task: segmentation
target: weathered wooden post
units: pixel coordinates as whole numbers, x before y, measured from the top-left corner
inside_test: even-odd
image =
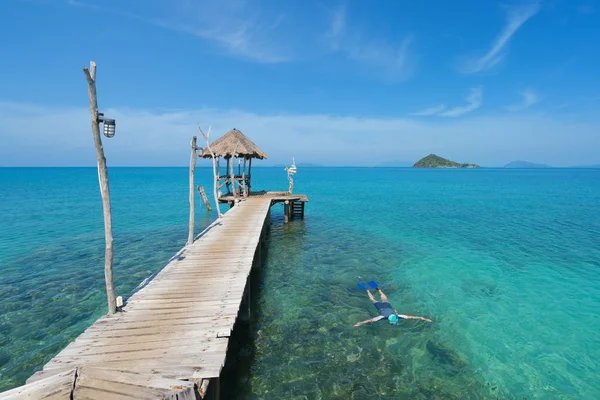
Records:
[[[217,187],[218,183],[219,183],[217,171],[217,161],[215,155],[210,146],[209,137],[210,137],[211,127],[209,126],[208,132],[205,134],[201,128],[200,124],[197,125],[201,133],[204,137],[207,143],[207,148],[211,155],[212,159],[213,166],[214,182],[215,180],[214,187],[214,197],[216,205],[218,216],[221,219],[222,215],[219,204],[219,199],[217,193],[218,188]]]
[[[98,106],[95,80],[96,78],[96,63],[91,61],[89,70],[84,66],[83,71],[88,83],[88,92],[90,104],[91,124],[98,164],[98,173],[103,209],[105,232],[105,277],[108,305],[108,314],[111,315],[116,312],[116,300],[113,281],[112,266],[114,254],[113,247],[112,222],[109,186],[107,167],[100,135]]]
[[[203,186],[198,186],[197,188],[204,203],[208,211],[212,211],[209,201],[207,197]]]
[[[236,142],[236,145],[232,154],[230,158],[230,164],[228,161],[228,165],[230,165],[230,174],[231,188],[234,200],[238,198],[235,186],[236,180],[235,176],[234,161],[234,157],[236,157],[238,145]]]
[[[249,191],[247,186],[246,177],[246,164],[247,160],[245,156],[244,158],[244,162],[242,174],[243,190],[244,190],[243,195],[244,197],[248,197],[249,195]]]
[[[284,223],[285,223],[289,222],[290,216],[290,208],[289,203],[291,203],[287,200],[285,200],[284,203]]]
[[[198,137],[194,136],[191,143],[192,150],[190,162],[189,181],[190,188],[189,193],[190,210],[189,225],[189,231],[187,243],[188,245],[193,243],[194,239],[194,205],[195,201],[194,190],[194,174],[196,162],[197,154],[197,148],[196,146],[197,138]]]

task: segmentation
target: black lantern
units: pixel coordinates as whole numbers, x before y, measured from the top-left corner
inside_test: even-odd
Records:
[[[107,138],[111,138],[115,136],[115,132],[116,124],[114,119],[112,119],[104,118],[104,114],[102,113],[98,113],[97,117],[98,123],[102,122],[104,124],[104,128],[103,132],[104,134]]]
[[[114,137],[115,133],[116,124],[114,119],[104,119],[104,134],[107,138],[111,138]]]

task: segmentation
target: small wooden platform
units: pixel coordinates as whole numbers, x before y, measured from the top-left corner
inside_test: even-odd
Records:
[[[246,198],[216,221],[197,237],[194,243],[185,247],[148,283],[129,298],[121,311],[114,315],[102,317],[44,366],[43,370],[30,377],[25,386],[0,394],[0,399],[37,398],[59,399],[159,398],[188,399],[190,389],[206,388],[206,380],[219,377],[227,353],[228,339],[236,321],[248,284],[248,277],[253,266],[261,264],[261,242],[266,234],[271,205],[283,198],[278,192]]]
[[[282,203],[284,204],[284,222],[288,222],[296,217],[300,218],[304,218],[305,203],[308,202],[308,197],[303,194],[291,194],[288,192],[257,192],[252,194],[247,198],[268,198],[271,200],[271,204]],[[234,197],[232,194],[220,197],[219,202],[229,204],[230,208],[234,206],[236,201],[239,201],[240,197]]]
[[[274,203],[288,201],[308,202],[308,197],[304,194],[291,194],[287,192],[268,192],[262,191],[253,193],[247,198],[269,198]],[[237,199],[232,195],[231,194],[223,196],[218,200],[222,203],[228,203],[233,202]]]

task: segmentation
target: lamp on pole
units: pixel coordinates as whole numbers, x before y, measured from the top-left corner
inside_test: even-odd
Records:
[[[111,119],[105,118],[103,113],[97,113],[97,120],[99,124],[100,122],[104,123],[104,126],[103,133],[105,137],[110,138],[114,137],[115,135],[116,124],[114,119]]]

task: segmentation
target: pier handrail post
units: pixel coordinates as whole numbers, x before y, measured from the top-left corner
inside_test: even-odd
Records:
[[[211,129],[210,125],[207,133],[204,132],[199,123],[198,125],[199,130],[205,139],[207,143],[207,148],[212,158],[213,167],[214,181],[214,197],[217,210],[218,217],[221,219],[222,215],[219,204],[219,199],[217,193],[217,186],[219,183],[216,165],[215,153],[211,150],[209,139]]]
[[[231,186],[232,192],[234,199],[237,199],[237,193],[235,187],[235,183],[236,181],[234,171],[234,157],[236,157],[238,145],[238,143],[236,143],[234,150],[230,158],[231,162],[227,164],[230,165],[230,176]]]
[[[189,181],[190,188],[189,195],[190,208],[189,227],[189,231],[187,243],[188,245],[193,243],[194,239],[194,202],[195,198],[194,191],[194,172],[196,164],[197,153],[197,149],[196,145],[198,137],[194,136],[191,143],[192,150],[190,162]]]
[[[90,61],[90,69],[84,66],[83,71],[88,83],[88,92],[90,104],[91,123],[96,153],[98,161],[98,175],[102,200],[105,232],[105,278],[108,306],[108,314],[111,315],[116,312],[116,299],[114,289],[112,266],[114,254],[113,245],[112,222],[110,196],[108,175],[106,163],[100,132],[98,116],[98,108],[96,88],[96,62]]]
[[[204,203],[208,211],[212,211],[212,209],[209,202],[207,197],[203,186],[198,186],[197,188]]]

